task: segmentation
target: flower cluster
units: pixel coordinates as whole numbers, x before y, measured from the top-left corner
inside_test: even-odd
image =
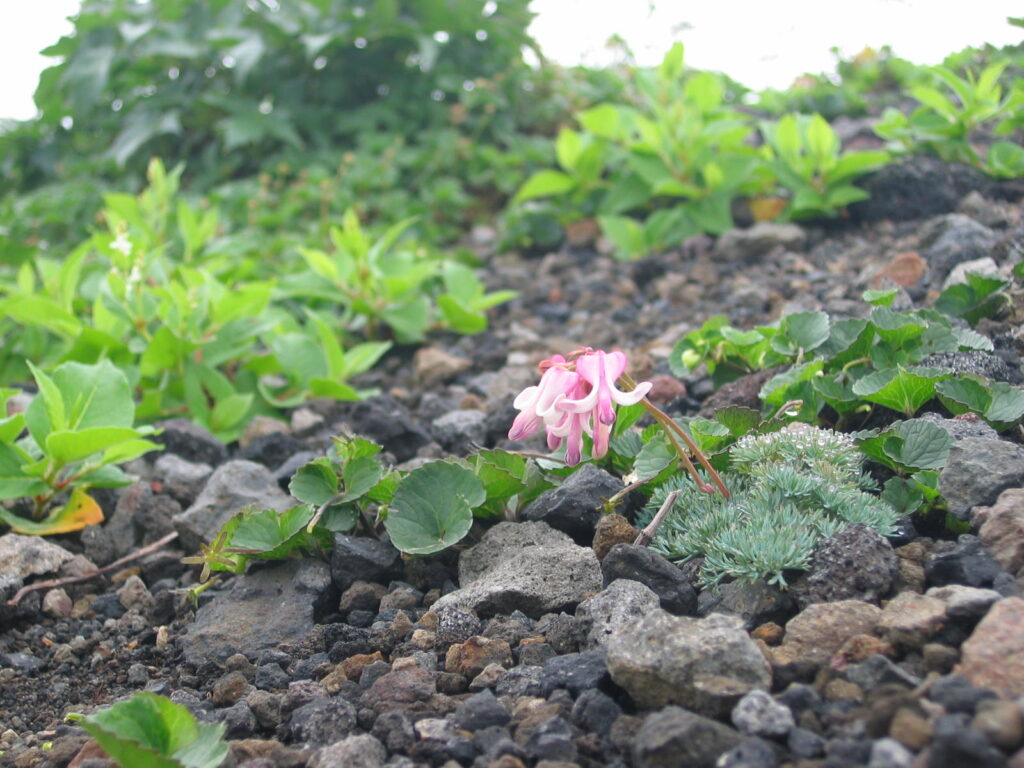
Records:
[[[520,411],[509,432],[509,439],[517,440],[531,434],[543,423],[546,428],[549,449],[556,450],[566,440],[566,463],[571,466],[581,461],[583,434],[589,435],[593,441],[593,458],[601,458],[607,453],[611,426],[616,418],[614,405],[632,405],[641,401],[653,385],[649,382],[640,383],[631,391],[622,391],[615,385],[627,367],[627,358],[621,351],[607,352],[587,348],[567,359],[557,354],[539,364],[543,375],[538,385],[525,388],[512,403]]]

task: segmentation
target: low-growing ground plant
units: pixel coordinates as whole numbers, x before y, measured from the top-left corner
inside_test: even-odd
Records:
[[[815,544],[852,524],[864,523],[886,536],[891,533],[898,515],[886,502],[868,492],[876,489],[873,480],[862,471],[863,456],[850,437],[804,424],[796,424],[765,435],[747,435],[728,450],[728,468],[722,476],[733,492],[729,498],[703,493],[689,477],[678,475],[655,490],[639,522],[650,521],[671,492],[680,492],[651,545],[674,562],[702,558],[700,582],[707,586],[725,579],[752,582],[762,579],[785,588],[792,572],[807,569]]]

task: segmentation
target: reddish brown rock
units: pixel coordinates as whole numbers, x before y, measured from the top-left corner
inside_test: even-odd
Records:
[[[473,678],[480,674],[489,664],[498,664],[506,668],[512,665],[511,647],[505,640],[476,636],[472,636],[465,643],[451,645],[445,657],[445,670],[452,673],[460,674],[468,678]]]
[[[596,526],[592,547],[598,560],[601,562],[615,544],[623,543],[632,544],[640,532],[622,516],[617,514],[610,514],[601,517]]]
[[[908,251],[896,255],[880,269],[872,281],[872,286],[876,288],[884,286],[887,280],[905,288],[911,287],[918,283],[926,274],[928,270],[928,263],[915,251]]]
[[[956,671],[968,678],[975,686],[994,690],[1008,699],[1024,695],[1024,644],[1021,640],[1024,635],[1024,599],[1009,596],[994,604],[961,648],[961,662]]]
[[[983,520],[979,533],[980,538],[1002,568],[1011,573],[1016,574],[1024,567],[1024,488],[1013,488],[1002,492],[994,506],[982,510],[975,508],[975,514]]]

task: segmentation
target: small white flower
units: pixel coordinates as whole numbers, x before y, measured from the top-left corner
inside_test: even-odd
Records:
[[[130,256],[133,249],[133,245],[126,232],[123,231],[119,233],[111,244],[111,248],[120,252],[125,256]]]

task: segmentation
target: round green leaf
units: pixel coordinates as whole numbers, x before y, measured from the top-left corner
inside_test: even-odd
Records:
[[[462,539],[470,529],[473,519],[472,508],[483,504],[487,498],[484,486],[473,472],[455,464],[437,461],[416,469],[403,479],[395,491],[385,524],[394,546],[404,552],[411,554],[429,554],[440,551]]]

